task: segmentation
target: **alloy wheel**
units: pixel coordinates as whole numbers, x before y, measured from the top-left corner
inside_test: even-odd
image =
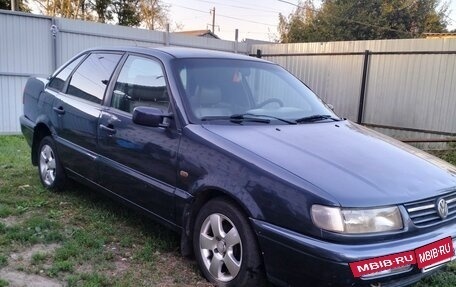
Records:
[[[43,145],[41,149],[40,156],[39,164],[40,166],[40,175],[45,185],[50,186],[54,183],[56,175],[56,163],[54,151],[52,149],[49,145]]]
[[[226,282],[234,279],[241,269],[242,259],[242,243],[237,228],[229,218],[222,214],[218,213],[215,213],[208,216],[204,221],[201,227],[200,236],[200,252],[205,266],[211,275],[219,281]]]

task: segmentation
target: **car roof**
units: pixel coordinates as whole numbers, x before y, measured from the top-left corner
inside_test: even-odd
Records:
[[[228,52],[219,51],[202,49],[193,48],[177,47],[160,47],[155,49],[162,51],[171,55],[176,58],[218,58],[237,59],[252,60],[252,57],[243,54],[239,54]]]
[[[156,55],[156,51],[157,52],[165,53],[174,58],[206,58],[229,59],[234,59],[255,61],[266,62],[270,63],[270,62],[243,54],[239,54],[230,52],[219,51],[184,47],[172,47],[168,46],[164,47],[153,47],[127,46],[118,46],[116,47],[100,47],[86,50],[89,51],[102,50],[121,51],[134,52],[151,55]]]

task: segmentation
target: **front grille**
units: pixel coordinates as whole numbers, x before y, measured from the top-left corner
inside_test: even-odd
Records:
[[[419,227],[425,227],[434,225],[456,218],[456,192],[454,192],[443,196],[440,196],[418,201],[405,204],[404,205],[407,210],[410,217],[414,224]],[[448,205],[448,216],[442,220],[438,213],[436,205],[437,201],[441,198],[445,199]]]

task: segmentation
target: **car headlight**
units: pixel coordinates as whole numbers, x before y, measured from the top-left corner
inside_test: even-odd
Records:
[[[347,208],[331,207],[319,205],[312,205],[311,212],[312,220],[317,227],[330,231],[349,234],[372,233],[399,230],[403,228],[403,224],[401,214],[398,207],[396,206],[377,208],[360,209],[358,208]]]

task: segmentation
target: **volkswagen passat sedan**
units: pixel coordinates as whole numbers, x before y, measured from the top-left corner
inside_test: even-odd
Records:
[[[22,131],[31,147],[32,164],[37,165],[42,185],[51,190],[62,189],[67,178],[72,178],[107,194],[147,214],[181,233],[181,251],[185,256],[193,253],[205,277],[217,286],[260,286],[268,280],[278,285],[311,286],[405,286],[417,281],[453,260],[456,231],[456,168],[428,154],[337,116],[305,85],[278,65],[242,55],[184,48],[164,48],[152,49],[135,47],[87,50],[74,57],[47,79],[29,78],[24,91],[24,114],[20,119]]]

